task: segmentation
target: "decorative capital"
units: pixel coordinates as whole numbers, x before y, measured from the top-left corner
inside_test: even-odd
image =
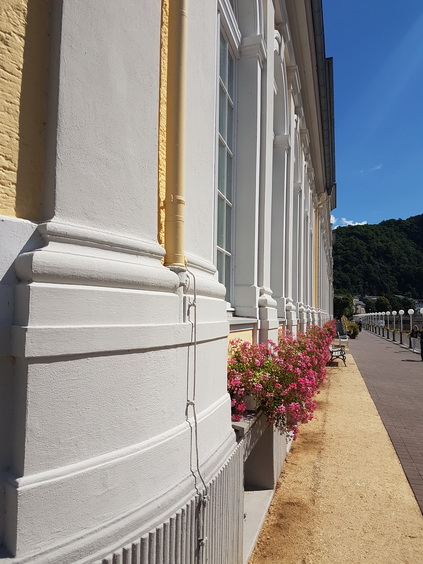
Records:
[[[280,56],[282,56],[283,49],[282,38],[280,34],[277,30],[274,30],[274,51]]]
[[[288,44],[291,41],[289,28],[287,22],[285,21],[281,21],[283,22],[278,23],[276,27],[280,34],[284,43],[284,44]]]

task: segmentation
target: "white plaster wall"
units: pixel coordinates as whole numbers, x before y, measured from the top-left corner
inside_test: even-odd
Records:
[[[217,71],[216,57],[217,53],[216,43],[219,36],[216,2],[189,2],[188,43],[189,63],[187,68],[186,133],[186,250],[188,259],[202,258],[213,269],[214,259],[215,176],[216,113]]]
[[[47,200],[55,202],[52,220],[39,227],[47,246],[23,253],[15,263],[21,282],[16,292],[11,349],[16,358],[16,391],[12,465],[7,477],[5,545],[20,561],[73,562],[75,548],[88,561],[93,540],[98,552],[118,549],[132,535],[142,535],[164,522],[195,495],[196,450],[204,478],[209,481],[221,470],[236,446],[230,419],[230,402],[226,387],[227,336],[228,330],[223,288],[216,282],[212,260],[214,105],[215,25],[211,25],[195,64],[205,60],[199,83],[206,110],[203,132],[198,127],[202,107],[201,99],[193,106],[187,148],[187,226],[187,253],[194,257],[192,270],[196,278],[196,309],[190,306],[194,298],[194,282],[191,273],[179,289],[179,277],[161,264],[162,250],[157,243],[157,133],[160,3],[103,1],[88,2],[64,0],[61,18],[57,19],[59,74],[50,77],[58,97],[57,130],[49,143],[49,169],[55,172]],[[201,40],[200,22],[210,17],[215,6],[194,6],[190,30],[190,44]],[[199,429],[195,436],[194,409],[186,400],[194,400]],[[194,70],[190,70],[191,90],[195,89]],[[196,332],[192,323],[196,314]]]
[[[152,211],[156,209],[157,192],[158,96],[160,24],[160,3],[129,0],[124,2],[104,1],[85,2],[65,0],[63,6],[60,46],[60,55],[56,153],[55,157],[55,216],[57,220],[134,237],[157,240],[157,217]]]
[[[211,482],[235,449],[226,384],[227,325],[224,292],[216,280],[213,266],[214,172],[216,69],[216,2],[190,3],[186,175],[186,251],[193,274],[184,279],[160,265],[161,250],[157,243],[157,130],[160,3],[64,0],[60,24],[59,74],[51,76],[58,99],[57,124],[48,158],[55,182],[47,184],[55,204],[51,222],[41,227],[47,246],[36,240],[15,263],[22,282],[15,293],[14,324],[7,353],[16,357],[13,435],[0,446],[3,467],[10,464],[5,495],[5,541],[9,550],[18,554],[16,562],[89,562],[91,554],[119,553],[123,545],[159,527],[193,498],[196,446],[204,479]],[[245,223],[238,249],[244,261],[237,264],[239,302],[250,315],[257,315],[258,291],[258,240],[260,148],[257,136],[261,126],[262,85],[256,29],[244,29],[249,39],[240,64],[241,88],[245,89],[239,114],[246,117],[239,151],[245,151],[240,185],[250,193],[239,209]],[[8,227],[7,254],[2,267],[7,274],[3,286],[10,286],[11,266],[26,238],[15,234],[13,222]],[[293,223],[286,232],[288,249],[286,273],[292,272]],[[287,221],[292,222],[293,159],[291,155],[288,204]],[[11,361],[6,361],[5,398],[10,398]],[[186,403],[194,398],[199,430],[195,433],[193,406]],[[0,416],[3,426],[11,420],[7,406]],[[12,320],[10,305],[3,313],[6,327]],[[297,103],[289,92],[291,118]],[[292,282],[288,279],[286,297],[292,297]],[[11,296],[9,287],[3,291],[3,302]],[[264,131],[269,129],[273,116],[268,115]],[[28,237],[36,226],[28,224]],[[290,325],[297,324],[294,310]]]
[[[0,537],[3,537],[4,503],[4,482],[6,478],[6,469],[11,465],[13,446],[13,442],[11,433],[13,418],[13,404],[15,365],[10,349],[10,342],[11,326],[13,322],[13,308],[16,279],[13,263],[17,255],[22,249],[29,250],[40,244],[40,239],[35,232],[36,225],[28,221],[0,216]]]

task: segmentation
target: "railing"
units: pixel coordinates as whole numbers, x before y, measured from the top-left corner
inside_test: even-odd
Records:
[[[374,314],[367,314],[355,317],[362,319],[363,328],[381,337],[391,341],[396,342],[404,346],[412,347],[410,335],[411,328],[416,324],[419,330],[423,330],[423,314],[417,313],[411,315],[405,314],[401,317],[398,313],[396,316],[389,315],[389,316],[376,313]],[[420,338],[418,341],[418,349],[420,346]]]

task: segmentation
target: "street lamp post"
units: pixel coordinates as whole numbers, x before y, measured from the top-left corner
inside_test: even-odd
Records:
[[[404,344],[403,343],[403,320],[404,310],[400,309],[398,313],[399,313],[400,317],[400,345]]]
[[[386,312],[387,318],[387,339],[389,340],[390,323],[390,316],[391,312],[389,311]]]
[[[393,339],[391,340],[395,341],[395,334],[396,322],[396,318],[397,312],[396,311],[392,311],[393,321]]]
[[[382,328],[382,337],[386,336],[385,335],[385,312],[381,312],[383,325]]]
[[[414,310],[410,308],[408,311],[408,313],[410,317],[410,324],[409,341],[409,348],[412,348],[411,338],[410,333],[411,335],[412,325],[412,317],[414,313]]]

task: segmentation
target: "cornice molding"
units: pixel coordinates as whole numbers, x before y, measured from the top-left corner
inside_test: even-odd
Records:
[[[260,62],[262,66],[267,57],[267,52],[265,43],[262,35],[255,35],[242,38],[240,49],[241,58],[257,58]]]
[[[179,287],[179,277],[161,263],[165,251],[158,243],[114,234],[61,222],[52,221],[41,224],[38,229],[47,246],[19,255],[15,261],[15,270],[18,277],[22,282],[37,282],[82,285],[88,285],[117,288],[131,288],[173,292]]]
[[[294,93],[295,96],[299,96],[301,89],[301,85],[298,66],[296,65],[292,65],[287,67],[288,84],[292,89]]]
[[[290,147],[291,145],[290,140],[290,136],[288,135],[276,135],[273,141],[274,147],[278,149],[287,151]]]
[[[128,254],[152,256],[156,258],[160,259],[165,255],[165,251],[158,243],[141,239],[119,235],[113,233],[72,224],[52,220],[38,225],[38,231],[46,243],[54,242],[85,246],[93,248],[111,250],[121,252]]]

